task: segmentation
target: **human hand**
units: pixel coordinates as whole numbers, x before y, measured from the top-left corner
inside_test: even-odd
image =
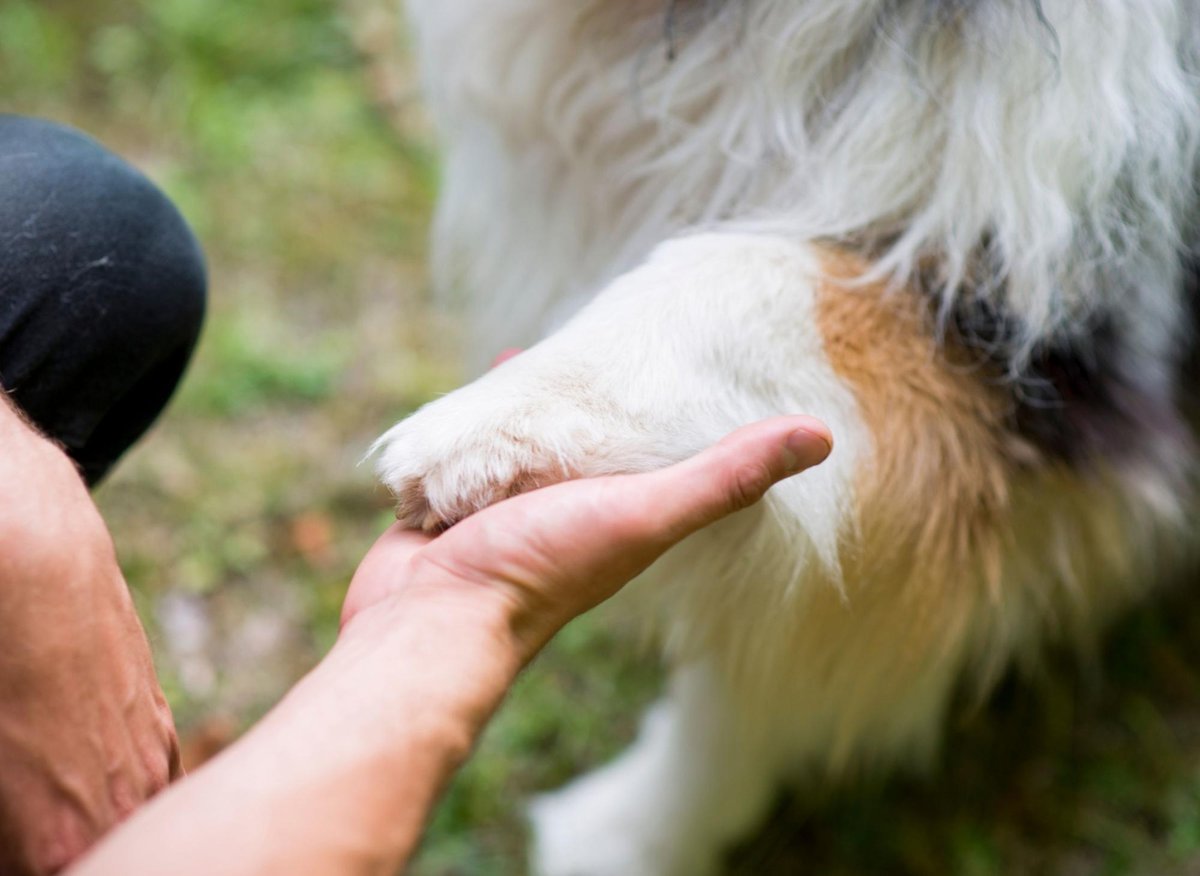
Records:
[[[207,874],[394,873],[412,853],[438,793],[464,759],[523,664],[566,622],[612,594],[678,540],[697,529],[758,500],[775,481],[822,461],[831,448],[827,428],[811,418],[781,417],[748,426],[684,463],[652,473],[565,482],[510,499],[469,517],[436,537],[392,527],[377,541],[356,572],[344,606],[342,633],[328,655],[262,721],[230,749],[143,809],[82,862],[79,876],[131,871]]]
[[[354,576],[342,611],[343,628],[370,608],[393,598],[429,588],[443,598],[450,592],[461,593],[470,601],[499,600],[510,621],[526,661],[565,623],[609,597],[685,535],[759,500],[774,482],[823,461],[833,444],[825,425],[809,417],[778,417],[742,428],[710,448],[682,463],[651,473],[570,481],[515,497],[470,516],[437,537],[393,526],[374,544]]]
[[[31,431],[0,396],[0,480],[4,494],[0,506],[0,738],[0,872],[18,874],[54,873],[82,854],[101,835],[180,773],[177,742],[171,714],[155,677],[149,647],[115,557],[110,537],[75,468],[59,449]]]

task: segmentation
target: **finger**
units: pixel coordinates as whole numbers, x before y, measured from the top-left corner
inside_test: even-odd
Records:
[[[672,542],[735,511],[743,509],[759,501],[773,484],[824,461],[832,451],[833,439],[827,426],[815,418],[802,416],[772,418],[738,429],[717,444],[683,462],[647,476],[643,487],[655,500],[661,523]]]
[[[714,446],[681,463],[652,473],[571,481],[512,498],[473,515],[437,538],[428,549],[436,553],[441,568],[463,569],[463,577],[523,579],[535,568],[540,575],[587,578],[602,572],[606,576],[631,577],[685,535],[760,499],[774,482],[823,461],[832,447],[827,426],[811,417],[779,417],[742,428]]]

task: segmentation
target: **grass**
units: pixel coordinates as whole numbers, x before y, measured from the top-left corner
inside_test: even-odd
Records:
[[[193,367],[166,417],[97,494],[154,643],[161,675],[185,736],[253,722],[327,648],[335,633],[341,593],[359,556],[389,518],[388,503],[357,460],[382,427],[458,381],[455,322],[430,305],[423,264],[426,226],[437,183],[436,161],[394,25],[381,0],[264,0],[250,5],[204,0],[9,0],[0,7],[0,86],[9,110],[57,118],[88,130],[144,169],[175,198],[202,238],[210,259],[212,302],[209,322]],[[986,708],[963,711],[950,728],[943,757],[929,772],[782,799],[769,825],[732,857],[731,871],[738,874],[1200,874],[1200,609],[1181,596],[1137,613],[1114,633],[1094,682],[1069,659],[1056,660],[1033,682],[1008,682]],[[521,682],[438,811],[414,873],[424,876],[515,874],[523,871],[522,801],[613,755],[634,735],[637,714],[661,683],[658,668],[601,616],[570,627]]]

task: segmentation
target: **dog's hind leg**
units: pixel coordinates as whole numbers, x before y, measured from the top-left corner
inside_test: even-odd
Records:
[[[536,837],[530,869],[539,876],[703,876],[713,872],[724,847],[747,832],[765,815],[785,764],[766,727],[755,725],[763,716],[744,713],[716,673],[698,662],[674,674],[668,694],[645,714],[637,741],[615,761],[558,791],[538,798],[529,809]]]

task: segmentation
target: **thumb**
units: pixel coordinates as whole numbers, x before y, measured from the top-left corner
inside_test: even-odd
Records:
[[[828,427],[818,419],[805,416],[785,416],[768,419],[740,428],[713,446],[682,462],[650,475],[660,481],[655,487],[660,498],[659,511],[669,539],[677,540],[733,512],[747,507],[760,500],[770,487],[781,480],[822,462],[831,453],[833,441]]]

